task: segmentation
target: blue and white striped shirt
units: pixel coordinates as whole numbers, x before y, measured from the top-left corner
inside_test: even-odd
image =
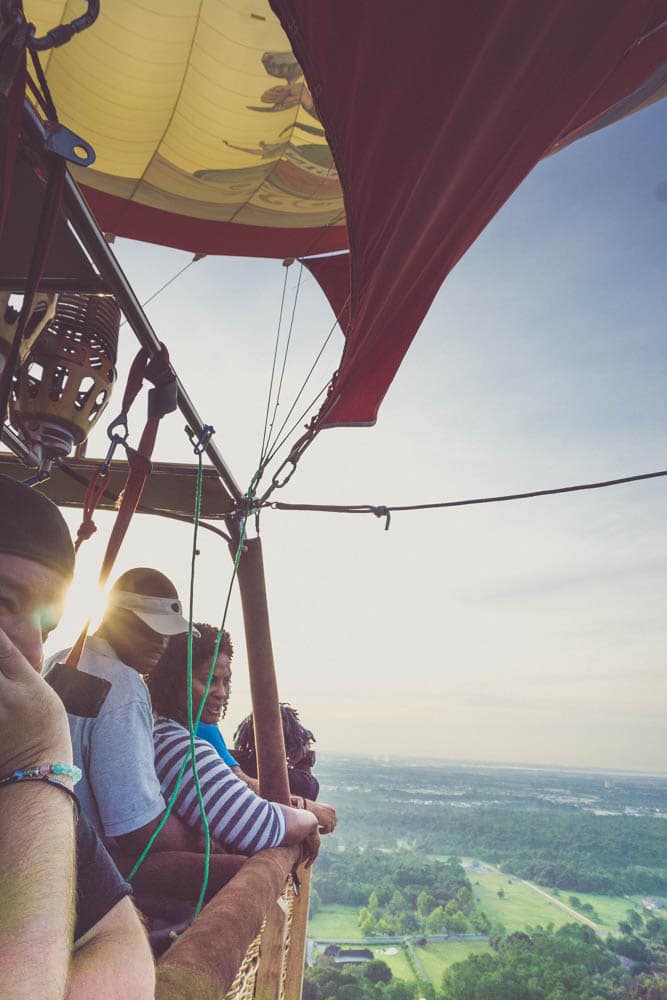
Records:
[[[265,848],[279,845],[285,837],[285,817],[280,807],[259,797],[240,779],[230,769],[207,741],[195,737],[195,754],[201,790],[212,838],[221,846],[231,852],[253,854]],[[173,720],[159,716],[154,727],[155,767],[163,794],[167,800],[171,798],[183,760],[190,750],[190,737],[186,728]],[[190,761],[185,770],[174,806],[175,811],[188,827],[203,834],[204,828]]]

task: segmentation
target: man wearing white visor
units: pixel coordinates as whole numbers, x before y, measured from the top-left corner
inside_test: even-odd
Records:
[[[153,722],[150,696],[143,678],[156,667],[171,637],[186,632],[188,627],[176,589],[168,578],[153,568],[137,568],[124,573],[112,587],[106,612],[98,631],[88,639],[79,667],[81,671],[107,681],[111,686],[95,718],[68,714],[75,762],[82,769],[83,777],[77,788],[81,808],[103,838],[113,841],[120,851],[138,856],[163,817],[165,804],[154,768]],[[170,817],[154,843],[154,850],[196,851],[200,848],[199,839],[174,815]],[[51,663],[64,661],[66,651],[52,658]]]

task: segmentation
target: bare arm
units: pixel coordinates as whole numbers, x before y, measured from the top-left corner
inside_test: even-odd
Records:
[[[153,1000],[155,987],[155,972],[152,955],[145,933],[135,909],[129,897],[124,897],[93,927],[76,943],[72,962],[67,1000],[89,1000],[93,998],[130,997],[134,1000]]]
[[[73,803],[59,790],[37,781],[0,789],[0,980],[5,997],[31,997],[47,1000],[64,997],[69,963],[74,921],[74,864],[75,848]]]
[[[301,843],[308,837],[317,832],[318,824],[316,816],[308,810],[302,809],[296,809],[289,806],[279,805],[285,817],[286,829],[282,844],[288,846]]]
[[[202,836],[188,827],[175,812],[172,812],[152,846],[150,851],[188,851],[199,852],[204,850],[204,842]],[[143,850],[151,836],[162,821],[164,813],[139,829],[115,838],[121,852],[138,854]]]
[[[302,807],[313,813],[317,818],[320,834],[326,834],[333,832],[337,824],[337,815],[334,807],[325,803],[315,802],[306,799],[299,796],[291,796],[291,802],[294,807],[298,808]]]
[[[0,980],[3,996],[61,1000],[64,996],[74,924],[74,860],[75,854],[74,805],[65,793],[42,782],[26,782],[0,788]],[[6,776],[16,769],[43,763],[71,763],[72,755],[66,712],[57,696],[0,629],[0,776]]]

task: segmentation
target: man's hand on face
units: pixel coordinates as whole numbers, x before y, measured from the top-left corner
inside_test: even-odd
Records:
[[[18,769],[45,763],[72,763],[72,750],[68,722],[64,706],[57,695],[11,641],[4,631],[0,628],[0,777],[4,777]]]

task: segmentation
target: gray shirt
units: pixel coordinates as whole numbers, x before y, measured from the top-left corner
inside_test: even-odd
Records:
[[[111,682],[112,686],[96,719],[68,715],[75,763],[82,770],[83,776],[76,788],[82,810],[100,835],[107,838],[119,836],[139,829],[161,814],[166,807],[154,766],[153,723],[150,695],[141,675],[121,661],[109,643],[98,637],[88,638],[79,669]],[[64,651],[51,658],[49,665],[63,661],[68,651]]]

